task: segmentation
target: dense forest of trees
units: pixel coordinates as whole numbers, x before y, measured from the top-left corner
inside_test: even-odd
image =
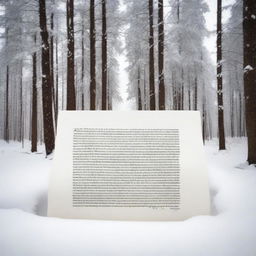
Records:
[[[46,155],[50,154],[54,149],[54,140],[56,133],[58,110],[113,110],[113,101],[120,101],[118,74],[118,54],[125,54],[128,64],[126,71],[129,77],[128,93],[130,99],[135,99],[137,110],[201,110],[202,128],[204,140],[219,136],[219,150],[225,150],[225,137],[248,136],[248,162],[256,164],[256,41],[254,34],[256,30],[256,2],[252,0],[234,0],[233,4],[227,6],[224,0],[216,0],[216,45],[217,60],[214,64],[205,45],[205,39],[210,33],[206,26],[205,15],[209,10],[207,0],[131,0],[127,1],[115,0],[11,0],[0,0],[1,66],[0,78],[1,116],[1,138],[7,141],[16,140],[23,143],[25,139],[31,140],[31,152],[37,152],[37,142],[45,143]],[[229,10],[230,16],[227,22],[223,23],[223,10]]]

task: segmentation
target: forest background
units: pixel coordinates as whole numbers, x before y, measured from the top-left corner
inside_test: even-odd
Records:
[[[24,145],[24,140],[31,140],[31,151],[36,153],[38,143],[44,143],[46,156],[54,151],[58,112],[62,110],[114,110],[119,109],[148,110],[200,110],[202,119],[203,140],[219,137],[219,150],[226,150],[225,137],[248,137],[248,155],[247,159],[250,164],[256,164],[256,36],[256,2],[252,0],[158,0],[130,1],[108,0],[31,0],[0,0],[1,49],[0,54],[0,110],[0,139],[19,141]]]

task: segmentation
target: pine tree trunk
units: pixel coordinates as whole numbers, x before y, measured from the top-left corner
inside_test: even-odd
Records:
[[[144,85],[143,83],[144,89],[144,94],[143,97],[144,95],[143,100],[144,110],[147,110],[147,91],[146,76],[146,72],[144,67],[144,74],[143,72],[144,77],[143,81],[144,79]]]
[[[173,110],[177,110],[177,93],[176,88],[175,77],[175,73],[173,70],[172,75],[172,86],[173,84],[172,89],[173,105]]]
[[[95,20],[95,0],[90,0],[90,110],[96,110],[96,51],[95,47],[96,41]]]
[[[43,115],[44,137],[45,147],[46,151],[46,155],[51,154],[54,149],[55,145],[54,136],[53,115],[52,108],[52,89],[50,73],[50,62],[49,37],[47,28],[46,11],[45,0],[40,0],[39,3],[40,28],[41,30],[42,52],[41,60],[42,64],[42,87],[43,109]]]
[[[202,114],[202,130],[203,142],[205,145],[206,135],[206,118],[205,103],[203,99]]]
[[[194,96],[194,110],[197,111],[198,99],[198,81],[197,76],[196,74],[195,81]]]
[[[82,56],[81,61],[81,75],[82,91],[81,95],[82,105],[82,110],[85,110],[84,93],[84,86],[85,86],[84,82],[85,68],[85,64],[84,57],[85,53],[84,36],[84,19],[82,19],[82,32],[81,49]]]
[[[217,89],[218,109],[218,124],[219,144],[219,150],[225,150],[225,137],[224,120],[224,116],[223,95],[223,87],[222,66],[222,0],[217,0]]]
[[[231,92],[230,99],[230,119],[231,123],[230,121],[231,133],[231,137],[235,137],[235,129],[234,125],[235,121],[234,117],[235,119],[234,110],[234,92]],[[231,86],[230,84],[230,88],[232,88]]]
[[[67,11],[66,9],[67,15],[67,66],[67,110],[75,110],[76,108],[76,98],[75,91],[74,70],[74,0],[67,0],[66,5]]]
[[[6,142],[9,142],[9,64],[7,64],[6,69],[6,79],[5,84],[6,82],[5,97],[5,121],[4,134],[4,138]],[[9,34],[9,30],[7,26],[5,29],[6,39],[6,43],[5,41],[6,47],[6,52],[7,50],[6,58],[8,58],[8,52]]]
[[[106,0],[102,0],[102,110],[107,110],[107,67],[107,30],[106,11]]]
[[[242,92],[239,92],[239,135],[240,137],[244,136],[243,125],[243,107]]]
[[[50,38],[50,63],[51,61],[50,68],[51,79],[52,89],[53,105],[54,111],[54,115],[55,117],[56,109],[55,95],[54,78],[54,38],[53,34],[54,26],[54,14],[52,10],[50,20],[51,35]]]
[[[107,86],[108,94],[107,92],[108,100],[107,102],[108,106],[108,110],[112,110],[112,90],[109,80],[110,75],[109,77],[109,70],[108,72],[108,77],[107,75],[108,79]]]
[[[255,35],[256,27],[256,4],[255,0],[243,0],[243,25],[244,47],[244,88],[245,98],[246,120],[246,128],[248,140],[248,160],[247,158],[249,164],[256,164],[256,39]]]
[[[33,53],[32,62],[33,67],[32,84],[32,118],[31,133],[32,131],[31,138],[31,152],[37,152],[37,111],[37,53],[35,52]],[[36,34],[34,37],[35,45],[36,43]]]
[[[141,81],[140,74],[140,70],[138,67],[138,75],[137,79],[138,83],[138,96],[137,100],[138,104],[138,110],[142,110],[142,97],[140,85]]]
[[[154,6],[153,0],[149,0],[148,6],[149,10],[149,86],[150,96],[149,94],[150,100],[150,110],[156,110],[155,93],[155,80],[154,61],[154,18],[153,14]]]
[[[19,85],[20,89],[20,118],[19,122],[20,134],[20,140],[22,143],[22,147],[24,147],[24,114],[25,108],[23,106],[23,66],[22,62],[24,61],[21,61],[20,68],[20,81]]]
[[[158,0],[158,58],[159,78],[159,110],[165,110],[165,93],[164,74],[164,13],[163,15],[164,11],[163,0]]]
[[[5,135],[4,137],[6,142],[9,142],[9,65],[7,65],[6,70],[6,89],[5,106]]]
[[[238,110],[237,127],[237,133],[238,137],[242,137],[243,136],[242,132],[242,128],[243,120],[244,118],[242,113],[244,112],[243,107],[243,99],[241,89],[239,89],[238,92],[237,106]],[[237,86],[239,88],[240,86],[238,73],[238,69],[236,65],[235,77]]]
[[[205,85],[203,81],[203,86],[202,90],[203,88],[202,95],[202,131],[203,141],[205,144],[206,136],[206,119],[207,121],[206,116],[207,115],[206,111],[207,113],[206,108],[206,94]]]
[[[189,86],[188,91],[188,109],[191,110],[191,86],[190,75],[188,78],[188,88]]]
[[[182,67],[181,76],[181,110],[184,110],[184,93],[185,95],[184,90],[184,71]]]
[[[56,70],[55,74],[56,76],[55,80],[56,78],[56,82],[55,99],[55,125],[57,129],[57,124],[59,108],[59,68],[58,51],[58,39],[56,35],[56,43],[55,41],[56,47],[55,55],[56,61]]]

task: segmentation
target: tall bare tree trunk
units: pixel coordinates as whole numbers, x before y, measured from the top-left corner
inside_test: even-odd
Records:
[[[95,46],[96,40],[95,21],[95,0],[90,0],[90,110],[96,110],[96,50]]]
[[[108,74],[107,78],[108,76],[107,87],[107,92],[108,90],[107,97],[108,97],[107,100],[108,110],[112,110],[112,88],[110,82],[110,78],[109,71],[108,69]]]
[[[256,39],[255,35],[256,29],[256,17],[255,19],[256,11],[256,4],[255,0],[243,0],[243,24],[244,46],[244,88],[245,98],[246,120],[246,128],[248,140],[248,157],[247,159],[249,164],[256,164]]]
[[[107,110],[107,67],[107,29],[106,10],[106,0],[102,0],[102,110]]]
[[[140,68],[138,68],[138,75],[137,79],[138,85],[138,96],[137,100],[138,104],[138,110],[142,110],[142,99],[141,86],[140,88],[141,84],[141,77],[140,79],[141,75],[140,72]]]
[[[42,47],[41,65],[42,63],[42,87],[43,109],[43,114],[44,136],[44,140],[45,144],[46,154],[47,155],[51,154],[54,149],[55,145],[54,128],[53,123],[52,100],[52,89],[50,71],[50,62],[49,37],[47,28],[46,11],[45,0],[39,0],[39,8],[40,26],[41,32],[40,30],[42,44],[41,49]]]
[[[67,0],[66,4],[67,20],[67,51],[67,102],[67,110],[75,110],[76,108],[76,97],[75,92],[74,69],[74,0]]]
[[[240,137],[244,136],[243,125],[243,100],[242,93],[240,90],[239,95],[239,135]]]
[[[35,52],[33,53],[32,62],[33,67],[32,84],[32,118],[31,133],[32,131],[31,138],[31,152],[37,152],[37,139],[38,141],[37,134],[37,53]],[[35,34],[34,39],[35,45],[36,43],[36,36]]]
[[[22,147],[24,147],[24,123],[25,109],[23,105],[23,61],[21,61],[20,66],[20,79],[19,83],[20,91],[20,118],[19,122],[20,134],[20,139],[22,143]]]
[[[191,110],[191,81],[190,76],[189,74],[188,81],[188,109]]]
[[[6,69],[6,89],[5,106],[5,133],[4,137],[6,142],[9,142],[9,64],[7,64]]]
[[[198,79],[196,74],[195,81],[194,96],[194,110],[197,111],[198,103]]]
[[[181,105],[180,103],[181,107],[181,110],[184,110],[184,95],[185,97],[184,88],[184,71],[182,66],[181,75],[181,101],[180,99]]]
[[[202,131],[203,141],[205,144],[206,136],[206,116],[205,103],[203,99],[202,110]]]
[[[53,10],[52,10],[50,18],[50,26],[51,30],[50,39],[50,72],[51,76],[52,92],[53,101],[54,115],[55,117],[56,109],[55,95],[54,78],[54,38],[53,34],[54,26],[54,15]]]
[[[158,0],[158,58],[159,78],[159,110],[165,110],[165,93],[164,74],[164,11],[163,0]]]
[[[218,109],[218,124],[219,144],[219,150],[225,150],[225,138],[224,119],[224,115],[223,94],[223,85],[222,64],[222,0],[217,0],[217,89]]]
[[[85,64],[84,57],[85,53],[84,34],[84,18],[82,18],[82,32],[81,49],[82,54],[81,63],[81,75],[82,91],[81,95],[82,105],[82,110],[86,109],[85,108],[85,104],[84,99],[85,98],[84,91],[84,85],[85,87],[84,82],[85,68]]]
[[[156,110],[155,93],[155,76],[154,57],[154,13],[154,5],[153,0],[149,0],[148,4],[149,14],[149,80],[150,106],[150,110]]]
[[[59,67],[58,46],[58,38],[56,35],[56,43],[55,41],[56,47],[55,55],[56,61],[56,70],[55,74],[56,76],[55,80],[56,78],[56,82],[55,99],[55,125],[57,129],[57,124],[59,108]]]
[[[5,98],[5,121],[4,134],[4,138],[6,142],[9,142],[9,64],[7,64],[6,69],[6,81]],[[8,57],[8,52],[9,34],[9,30],[7,26],[5,29],[6,39],[6,43],[5,41],[6,47],[6,60]]]
[[[143,98],[143,102],[144,110],[147,110],[147,90],[146,75],[146,71],[144,66],[143,79],[144,77],[143,81],[144,80],[143,88],[144,86],[144,93],[143,97],[144,96]]]

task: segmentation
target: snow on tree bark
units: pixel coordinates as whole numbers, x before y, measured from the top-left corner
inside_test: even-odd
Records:
[[[246,128],[248,140],[248,160],[247,158],[249,164],[256,164],[256,39],[255,35],[256,27],[256,21],[255,17],[256,13],[256,2],[253,0],[243,0],[243,24],[244,46],[244,87],[245,99],[246,121]]]
[[[149,88],[150,86],[149,90],[150,96],[149,94],[150,102],[150,110],[156,110],[155,93],[155,73],[154,50],[154,4],[153,0],[148,0],[149,21]]]
[[[42,90],[43,112],[44,139],[46,154],[47,156],[53,152],[55,145],[54,129],[53,120],[52,97],[52,88],[50,72],[50,59],[49,38],[48,29],[47,31],[46,9],[45,0],[41,0],[39,3],[39,18],[40,24],[41,44],[42,54],[41,52],[42,78]]]
[[[223,94],[223,86],[222,65],[222,0],[217,0],[217,94],[218,114],[218,126],[219,146],[219,150],[224,150],[226,149],[225,142],[225,136],[224,119],[224,115]]]

